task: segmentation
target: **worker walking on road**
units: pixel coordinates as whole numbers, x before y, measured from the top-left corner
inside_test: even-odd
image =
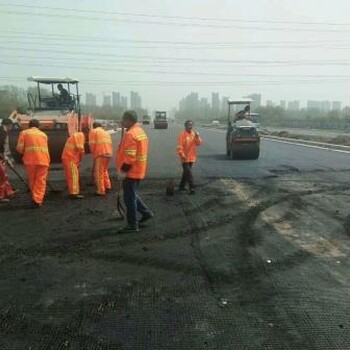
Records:
[[[9,182],[7,173],[6,168],[6,164],[13,168],[14,165],[11,156],[9,145],[9,138],[8,134],[12,127],[12,123],[11,119],[6,118],[5,120],[4,118],[0,127],[0,203],[4,203],[9,202],[11,197],[13,196],[15,192]]]
[[[111,190],[111,184],[109,176],[108,169],[109,162],[112,156],[112,140],[110,134],[101,127],[101,123],[97,122],[93,122],[93,129],[89,133],[89,143],[90,149],[94,159],[94,177],[96,188],[96,195],[103,196],[105,195],[107,191]]]
[[[62,154],[62,161],[63,167],[65,174],[66,179],[69,193],[71,199],[82,199],[83,197],[80,193],[80,182],[79,169],[82,158],[85,152],[84,146],[85,140],[85,136],[83,132],[76,132],[71,135],[67,140]]]
[[[148,146],[149,142],[146,134],[139,124],[137,123],[138,119],[137,113],[132,110],[124,112],[123,119],[123,127],[127,128],[119,146],[117,156],[117,168],[119,181],[123,180],[123,195],[126,208],[127,225],[119,230],[118,233],[135,232],[139,231],[139,224],[149,220],[153,217],[153,213],[144,203],[137,192],[140,181],[145,178],[147,168]],[[137,213],[141,214],[140,221],[137,217]]]
[[[33,204],[32,207],[37,208],[41,207],[43,202],[46,190],[46,184],[50,161],[48,146],[48,138],[46,134],[39,130],[39,120],[33,119],[29,123],[29,128],[20,132],[16,148],[17,152],[23,155],[22,159],[26,169],[28,177],[30,190],[31,190]]]
[[[195,189],[192,171],[192,167],[196,160],[197,154],[197,147],[202,144],[202,140],[200,137],[198,132],[193,132],[193,121],[187,120],[184,125],[185,125],[185,129],[180,133],[178,137],[178,141],[177,152],[180,158],[182,164],[183,172],[182,177],[179,188],[180,191],[186,191],[186,185],[188,182],[190,194],[195,194]]]

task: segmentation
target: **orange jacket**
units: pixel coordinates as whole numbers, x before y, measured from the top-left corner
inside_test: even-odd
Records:
[[[178,139],[177,153],[181,158],[181,162],[184,163],[190,162],[194,162],[196,161],[197,153],[197,146],[200,146],[202,143],[202,139],[199,137],[195,138],[195,132],[190,132],[190,133],[185,130],[179,134]]]
[[[78,163],[80,163],[81,159],[85,152],[84,146],[85,140],[85,135],[81,132],[76,132],[71,135],[67,140],[62,154],[62,161],[72,161]]]
[[[48,147],[48,139],[47,135],[35,127],[32,127],[27,129],[20,132],[16,148],[17,152],[23,155],[23,158],[22,158],[24,165],[34,165],[49,166],[50,162],[50,159]]]
[[[117,164],[117,170],[120,171],[123,164],[126,164],[131,166],[130,170],[126,172],[126,177],[133,179],[142,179],[146,176],[147,165],[148,147],[149,143],[147,135],[138,123],[136,123],[126,131],[120,143],[118,150],[116,162]]]
[[[89,144],[91,152],[94,158],[101,157],[99,156],[107,157],[111,157],[113,153],[112,148],[112,140],[110,134],[100,127],[98,127],[89,131]]]

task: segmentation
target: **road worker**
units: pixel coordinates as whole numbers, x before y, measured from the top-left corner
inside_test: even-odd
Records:
[[[183,170],[182,178],[178,189],[182,192],[186,192],[186,185],[188,182],[189,188],[189,194],[195,194],[195,189],[192,171],[192,165],[196,162],[197,152],[197,147],[202,144],[202,140],[198,132],[193,132],[193,121],[187,120],[184,125],[186,129],[179,133],[178,140],[177,153],[179,155]]]
[[[250,119],[250,107],[248,104],[244,109],[236,113],[235,116],[234,121],[245,119]]]
[[[85,152],[84,145],[85,141],[85,137],[83,132],[76,132],[71,135],[67,140],[62,154],[62,161],[63,167],[65,174],[66,179],[69,193],[71,199],[82,199],[83,197],[80,193],[80,184],[79,167],[83,156]]]
[[[72,98],[69,93],[66,89],[64,89],[62,84],[58,84],[57,87],[58,91],[59,89],[59,94],[57,98],[59,105],[66,106],[71,108],[72,106]]]
[[[112,156],[112,140],[110,134],[101,127],[101,123],[97,122],[93,122],[93,129],[89,133],[89,146],[94,159],[94,177],[96,188],[96,195],[100,196],[104,196],[107,192],[111,190],[111,184],[109,176],[108,169],[109,162]]]
[[[22,154],[22,159],[27,172],[32,198],[32,208],[41,208],[44,199],[46,188],[46,184],[50,161],[48,146],[48,138],[46,134],[39,130],[40,122],[35,119],[29,120],[29,128],[20,132],[16,149],[18,153]]]
[[[139,232],[139,224],[147,221],[153,217],[153,213],[144,203],[137,192],[140,181],[145,178],[147,167],[148,145],[148,138],[145,132],[137,122],[138,118],[137,113],[130,109],[123,114],[123,126],[126,130],[119,145],[116,159],[118,176],[119,181],[123,180],[123,194],[126,210],[127,225],[119,229],[118,233]],[[142,214],[139,221],[137,217],[137,213]]]
[[[8,134],[12,127],[12,123],[11,119],[6,118],[5,120],[4,118],[0,127],[0,203],[5,203],[9,202],[11,197],[13,196],[15,192],[9,182],[7,173],[6,168],[6,164],[12,167],[14,166],[10,151],[9,144],[9,138]]]

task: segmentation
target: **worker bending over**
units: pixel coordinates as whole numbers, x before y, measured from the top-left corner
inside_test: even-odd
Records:
[[[96,188],[96,195],[103,196],[105,195],[107,191],[111,190],[111,184],[109,176],[108,169],[109,162],[112,156],[112,140],[110,134],[101,127],[101,123],[97,122],[93,122],[93,129],[89,133],[89,143],[90,149],[94,159],[94,177]]]
[[[44,199],[50,159],[48,147],[48,138],[46,134],[39,130],[39,120],[33,119],[29,123],[29,128],[20,132],[16,149],[18,153],[22,154],[22,159],[27,172],[32,198],[32,207],[37,208],[41,207]]]
[[[62,161],[63,167],[65,174],[66,179],[69,193],[71,199],[82,199],[83,197],[80,193],[80,182],[79,169],[82,158],[85,152],[84,146],[85,140],[85,136],[83,132],[75,132],[67,139],[62,155]]]
[[[192,171],[192,165],[196,162],[197,152],[197,147],[202,144],[202,140],[200,137],[198,132],[193,132],[193,121],[187,120],[184,125],[186,129],[179,133],[178,140],[177,153],[179,155],[183,170],[182,178],[179,187],[179,191],[186,191],[186,185],[188,182],[190,194],[195,194],[195,189]]]
[[[5,203],[9,202],[11,197],[13,196],[15,192],[9,182],[7,173],[6,168],[6,163],[11,167],[15,166],[11,158],[11,154],[9,146],[9,138],[8,134],[12,127],[12,123],[11,119],[6,118],[5,120],[4,118],[0,127],[0,203]]]
[[[145,178],[147,167],[148,145],[148,138],[145,132],[137,122],[138,118],[136,111],[131,110],[125,112],[123,116],[123,126],[126,130],[119,145],[117,156],[117,168],[119,180],[123,179],[123,195],[126,209],[127,225],[119,230],[118,233],[135,232],[139,231],[139,223],[142,223],[152,218],[153,214],[140,197],[137,191],[140,181]],[[137,217],[137,212],[142,215],[139,221]]]

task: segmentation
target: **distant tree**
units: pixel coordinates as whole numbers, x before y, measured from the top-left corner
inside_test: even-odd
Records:
[[[14,109],[21,108],[27,109],[27,105],[26,93],[24,89],[14,86],[10,85],[8,86],[0,86],[0,118],[8,117]]]

